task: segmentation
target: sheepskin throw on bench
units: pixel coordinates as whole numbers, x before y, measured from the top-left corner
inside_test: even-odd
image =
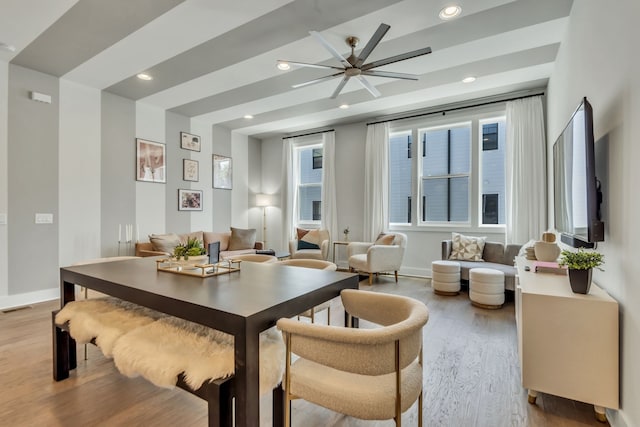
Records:
[[[107,357],[113,357],[116,366],[121,373],[129,377],[141,376],[158,386],[168,388],[175,387],[179,374],[183,374],[186,383],[195,391],[206,381],[229,377],[234,374],[234,337],[226,333],[113,298],[109,297],[70,302],[57,314],[55,320],[58,325],[68,324],[70,335],[80,343],[87,343],[93,340]],[[284,370],[285,347],[281,334],[274,327],[260,334],[260,394],[266,394],[280,383]]]

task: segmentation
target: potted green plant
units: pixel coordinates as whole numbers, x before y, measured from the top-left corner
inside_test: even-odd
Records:
[[[173,253],[174,257],[179,261],[182,257],[185,262],[190,261],[192,263],[196,263],[201,262],[206,259],[205,250],[201,241],[195,238],[188,238],[186,244],[181,244],[175,247]]]
[[[591,286],[592,274],[593,268],[603,269],[598,267],[604,263],[603,258],[603,254],[593,251],[586,251],[581,248],[575,252],[564,250],[561,253],[559,265],[568,267],[569,279],[573,293],[588,294]]]

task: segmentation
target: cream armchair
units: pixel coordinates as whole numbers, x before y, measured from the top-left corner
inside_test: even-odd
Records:
[[[398,281],[398,271],[401,266],[407,240],[406,234],[400,233],[386,233],[387,236],[394,236],[390,244],[382,244],[359,242],[352,242],[347,247],[348,260],[350,269],[363,273],[369,273],[369,285],[371,285],[374,274],[393,271],[395,274],[395,280]]]
[[[310,259],[327,260],[329,252],[330,235],[327,229],[320,229],[318,231],[320,235],[319,249],[298,249],[298,240],[296,239],[289,241],[289,247],[292,260],[293,259]]]
[[[407,410],[418,400],[418,425],[422,427],[422,386],[423,380],[422,347],[423,326],[428,322],[428,311],[423,302],[403,296],[355,290],[343,290],[340,295],[345,309],[349,315],[378,324],[383,327],[368,329],[347,328],[306,323],[288,319],[280,319],[276,325],[284,334],[286,345],[286,361],[283,385],[285,392],[285,426],[291,426],[290,400],[299,398],[340,413],[361,419],[374,420],[395,419],[396,425],[401,426],[401,414]],[[296,354],[299,358],[292,364],[292,354]]]

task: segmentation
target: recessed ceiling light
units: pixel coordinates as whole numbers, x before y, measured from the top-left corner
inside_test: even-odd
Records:
[[[349,107],[349,105],[347,104],[342,104],[338,107],[341,109],[348,109]]]
[[[465,77],[462,81],[464,83],[471,83],[475,81],[476,79],[476,77],[472,76],[467,76],[469,77]]]
[[[290,64],[284,61],[278,61],[277,66],[278,69],[284,71],[288,70],[291,68]]]
[[[449,20],[454,18],[460,15],[462,10],[461,6],[455,5],[451,5],[442,9],[439,13],[439,18],[443,20]]]
[[[153,79],[154,78],[150,75],[145,73],[139,73],[138,75],[137,73],[137,78],[141,79],[142,80],[149,81]]]
[[[15,52],[16,49],[15,46],[2,42],[0,42],[0,50],[5,50],[11,52]]]
[[[244,119],[252,119],[255,117],[252,115],[246,115],[245,114]]]

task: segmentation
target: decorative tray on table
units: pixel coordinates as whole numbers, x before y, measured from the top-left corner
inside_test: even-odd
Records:
[[[228,261],[224,261],[214,264],[192,264],[182,261],[177,261],[174,259],[160,259],[156,261],[158,271],[162,271],[191,276],[200,277],[210,277],[233,272],[240,271],[239,263],[233,263]]]

